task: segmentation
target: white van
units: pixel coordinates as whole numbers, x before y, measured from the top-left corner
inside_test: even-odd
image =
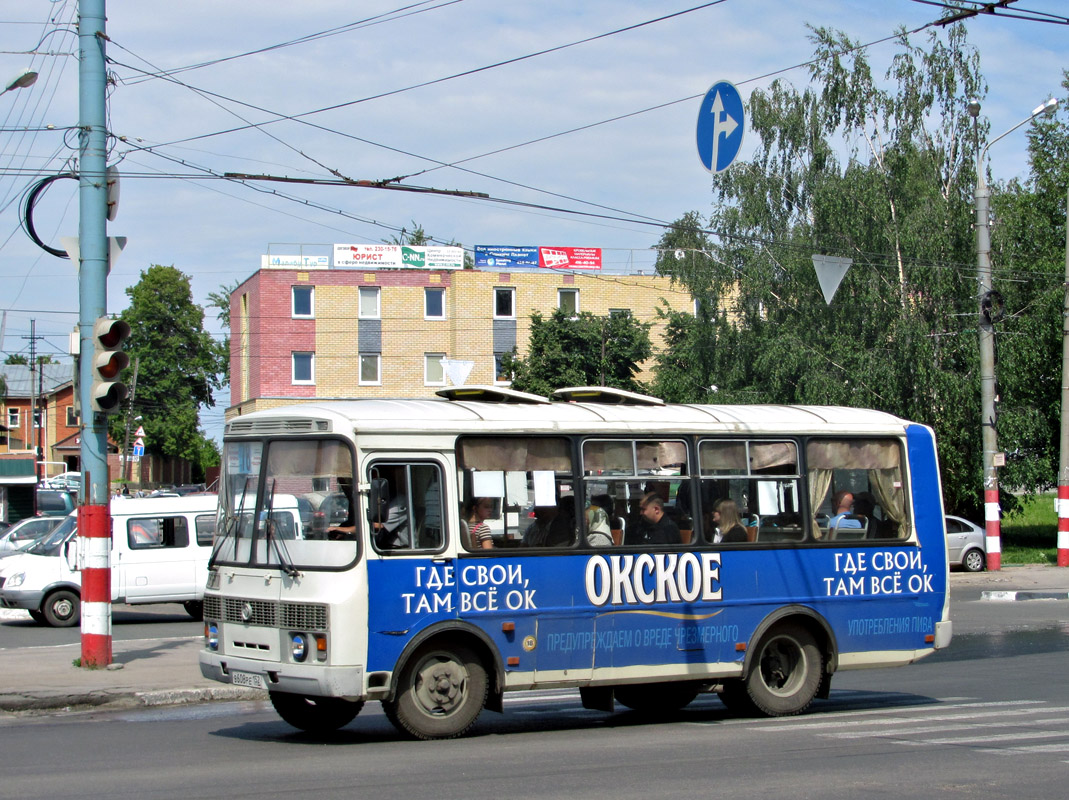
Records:
[[[192,617],[201,619],[203,595],[216,524],[217,495],[204,495],[168,498],[112,498],[110,505],[112,524],[111,575],[112,602],[133,604],[181,602]],[[35,621],[57,627],[75,626],[80,620],[81,581],[78,569],[77,514],[73,513],[48,536],[24,551],[0,561],[0,607],[27,609]]]

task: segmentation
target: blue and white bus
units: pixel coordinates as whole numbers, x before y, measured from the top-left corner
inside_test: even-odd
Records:
[[[505,691],[577,687],[586,707],[611,711],[615,702],[646,713],[680,709],[703,691],[715,691],[729,708],[769,715],[796,715],[827,694],[835,671],[908,664],[950,644],[948,573],[938,459],[932,429],[878,411],[831,407],[679,405],[605,388],[560,389],[555,401],[498,387],[458,387],[441,391],[442,399],[331,401],[290,406],[242,415],[226,424],[218,532],[204,600],[205,645],[199,658],[203,675],[225,683],[266,688],[280,717],[300,729],[322,731],[349,724],[367,700],[378,700],[400,732],[419,738],[451,738],[468,732],[484,708],[500,711]]]

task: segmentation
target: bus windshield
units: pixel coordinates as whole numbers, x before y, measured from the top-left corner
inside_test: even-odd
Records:
[[[251,564],[278,568],[283,571],[306,569],[337,569],[351,564],[356,560],[359,528],[354,491],[352,451],[342,441],[325,439],[307,440],[229,441],[224,446],[222,488],[220,495],[220,521],[212,563]]]

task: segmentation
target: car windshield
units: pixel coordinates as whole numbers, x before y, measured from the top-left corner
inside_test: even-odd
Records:
[[[286,570],[338,568],[350,564],[356,559],[358,526],[354,492],[352,451],[342,440],[318,439],[314,440],[229,441],[224,444],[223,490],[220,494],[220,521],[212,563],[257,564]]]
[[[77,524],[77,515],[70,515],[63,520],[55,530],[45,537],[35,542],[20,552],[44,556],[59,556],[63,544],[76,532]]]

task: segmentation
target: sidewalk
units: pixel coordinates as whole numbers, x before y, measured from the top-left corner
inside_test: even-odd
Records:
[[[19,648],[0,648],[0,714],[85,709],[96,707],[126,708],[184,704],[223,700],[267,699],[264,691],[231,686],[202,678],[197,657],[202,643],[198,637],[191,639],[144,639],[113,642],[113,665],[104,669],[83,669],[73,664],[81,655],[81,642],[65,645]],[[0,620],[26,616],[25,612],[0,610]]]
[[[218,683],[201,677],[198,661],[201,638],[143,639],[132,641],[113,641],[113,668],[91,670],[75,667],[72,662],[81,656],[81,644],[0,649],[0,715],[102,707],[127,708],[221,701],[266,699],[265,692]],[[977,600],[995,601],[1069,599],[1069,568],[1041,566],[1007,566],[998,572],[951,573],[952,602]],[[0,620],[29,618],[23,611],[0,610]]]

